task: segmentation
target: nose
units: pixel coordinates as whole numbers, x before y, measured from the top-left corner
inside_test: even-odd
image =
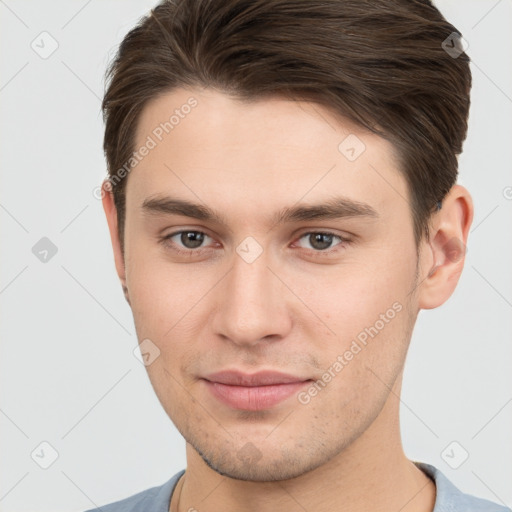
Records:
[[[271,263],[265,251],[255,260],[249,263],[235,253],[233,259],[233,264],[231,269],[222,281],[223,285],[217,289],[217,307],[214,313],[213,326],[215,334],[240,346],[251,346],[261,344],[262,341],[275,341],[285,338],[292,326],[292,320],[288,306],[290,292],[279,278],[276,271],[270,268]]]

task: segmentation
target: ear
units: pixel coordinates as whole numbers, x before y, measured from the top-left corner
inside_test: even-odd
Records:
[[[464,266],[467,240],[474,213],[473,203],[469,193],[462,185],[454,185],[443,201],[441,209],[432,215],[429,240],[422,242],[422,256],[420,260],[422,268],[421,275],[426,276],[419,286],[418,305],[420,309],[431,309],[440,306],[451,296],[458,282]]]
[[[113,249],[116,270],[121,283],[126,301],[130,304],[127,285],[126,284],[126,276],[124,256],[121,246],[118,230],[118,219],[117,210],[114,202],[114,198],[110,182],[108,178],[103,181],[101,189],[102,193],[102,202],[108,225]]]

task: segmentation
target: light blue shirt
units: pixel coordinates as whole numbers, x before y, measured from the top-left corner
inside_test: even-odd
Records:
[[[436,485],[436,498],[433,512],[512,512],[511,509],[497,504],[462,492],[452,484],[440,470],[429,464],[418,462],[414,462],[421,470],[433,479]],[[180,477],[185,473],[183,469],[162,485],[150,488],[122,500],[87,511],[92,512],[98,511],[107,512],[168,512],[172,494]]]

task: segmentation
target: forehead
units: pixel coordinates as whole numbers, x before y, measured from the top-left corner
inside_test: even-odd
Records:
[[[389,201],[403,200],[407,208],[407,186],[397,166],[394,149],[389,142],[337,116],[319,104],[276,97],[247,101],[242,101],[212,89],[175,89],[150,101],[143,110],[137,127],[135,148],[140,154],[142,147],[150,147],[130,171],[127,192],[127,202],[141,204],[149,196],[166,192],[193,199],[204,198],[212,208],[231,205],[239,201],[247,213],[268,212],[270,207],[317,200],[336,193],[370,204],[378,211]]]
[[[143,109],[137,125],[136,138],[138,143],[142,143],[145,136],[152,133],[157,140],[164,138],[166,143],[172,145],[172,139],[184,141],[185,137],[188,146],[204,149],[214,143],[220,143],[224,146],[245,145],[244,150],[249,150],[247,142],[257,142],[266,139],[274,138],[276,142],[293,146],[302,146],[306,150],[321,146],[326,149],[329,145],[336,155],[340,137],[352,134],[368,140],[372,146],[379,146],[382,151],[393,153],[393,148],[388,142],[372,134],[348,119],[315,102],[288,98],[283,96],[273,96],[244,100],[213,89],[188,89],[178,88],[168,92],[162,93],[148,102]]]

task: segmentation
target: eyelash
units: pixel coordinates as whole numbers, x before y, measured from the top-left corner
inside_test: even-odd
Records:
[[[300,240],[306,236],[320,234],[330,236],[340,239],[340,243],[334,246],[334,249],[331,248],[323,250],[305,249],[308,253],[316,257],[317,256],[324,257],[335,254],[344,249],[350,244],[351,240],[329,231],[309,231],[301,234],[297,240]],[[165,247],[170,249],[178,255],[192,256],[196,254],[199,255],[205,251],[212,250],[204,247],[196,249],[182,249],[176,246],[170,239],[175,236],[184,233],[199,233],[211,238],[207,233],[197,230],[180,230],[167,235],[161,238],[160,241]]]

